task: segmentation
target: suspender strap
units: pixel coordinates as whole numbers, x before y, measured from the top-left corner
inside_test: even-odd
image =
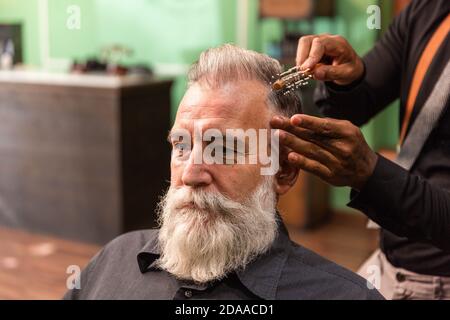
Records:
[[[444,69],[432,92],[425,103],[416,119],[412,125],[396,160],[398,164],[407,170],[411,169],[418,157],[429,136],[439,121],[446,107],[450,94],[450,60],[444,68]]]
[[[400,147],[402,145],[405,139],[407,130],[411,119],[411,115],[420,89],[421,87],[427,71],[431,64],[436,53],[447,36],[450,30],[450,13],[447,16],[436,30],[423,52],[416,68],[409,92],[406,105],[406,110],[401,130],[399,145]]]

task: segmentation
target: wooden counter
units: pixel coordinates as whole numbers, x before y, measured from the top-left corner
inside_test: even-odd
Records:
[[[171,82],[144,77],[123,77],[68,75],[22,72],[9,72],[1,71],[0,79],[0,224],[87,242],[105,243],[116,236],[129,230],[154,226],[154,209],[169,177],[170,148],[165,139],[170,126],[170,92]]]

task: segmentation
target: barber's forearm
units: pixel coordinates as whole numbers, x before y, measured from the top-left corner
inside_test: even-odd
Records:
[[[368,122],[373,115],[377,112],[373,103],[373,99],[371,97],[371,92],[366,83],[362,80],[356,85],[349,87],[338,89],[337,86],[330,83],[319,83],[314,94],[314,100],[319,109],[324,116],[336,119],[343,119],[351,121],[355,125],[360,126]]]
[[[443,249],[450,249],[450,193],[443,189],[432,185],[427,181],[410,173],[392,162],[380,156],[372,176],[360,193],[353,191],[350,206],[363,212],[383,228],[401,236],[420,241],[429,241]]]
[[[361,126],[365,124],[398,97],[398,78],[389,75],[395,67],[391,64],[380,62],[385,59],[382,45],[378,44],[364,59],[364,72],[361,78],[348,86],[340,86],[331,82],[322,82],[317,85],[314,95],[314,101],[323,115],[331,118],[348,120],[357,126]]]

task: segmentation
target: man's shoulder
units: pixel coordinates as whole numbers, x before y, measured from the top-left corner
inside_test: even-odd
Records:
[[[300,291],[298,296],[303,296],[307,299],[342,299],[346,300],[363,299],[361,300],[384,299],[377,290],[368,288],[367,281],[355,273],[313,252],[306,248],[292,242],[289,256],[286,262],[285,272],[282,276],[283,279],[282,284],[294,287]]]
[[[132,282],[139,277],[140,273],[137,259],[137,255],[146,248],[156,248],[158,235],[158,229],[149,229],[130,232],[124,234],[117,237],[104,246],[91,260],[87,266],[85,267],[81,276],[81,289],[69,290],[64,297],[64,299],[113,299],[121,296],[120,288],[125,288],[130,280]]]
[[[144,230],[138,230],[125,233],[115,238],[108,243],[104,248],[104,250],[125,250],[129,251],[131,249],[137,250],[141,250],[145,246],[151,244],[156,246],[159,230],[160,229],[146,229]]]
[[[103,275],[120,273],[124,268],[131,269],[137,268],[137,255],[143,251],[152,251],[157,250],[158,229],[148,229],[129,232],[121,235],[112,240],[102,248],[90,262],[86,269],[89,273],[96,274],[97,272]]]

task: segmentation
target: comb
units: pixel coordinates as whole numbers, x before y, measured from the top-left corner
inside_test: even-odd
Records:
[[[273,77],[273,80],[271,84],[272,88],[275,92],[280,92],[286,95],[308,84],[309,80],[313,78],[313,70],[308,69],[301,71],[298,67],[294,67],[284,72]]]

